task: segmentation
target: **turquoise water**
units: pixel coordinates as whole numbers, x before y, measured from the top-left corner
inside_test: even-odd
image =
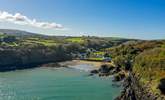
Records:
[[[95,76],[88,76],[89,72],[84,71],[76,69],[68,68],[61,68],[57,69],[53,68],[48,68],[44,67],[42,68],[38,68],[32,69],[7,72],[0,73],[0,100],[113,100],[119,93],[121,89],[120,87],[113,87],[112,85],[111,78],[105,77],[99,78],[101,77]]]

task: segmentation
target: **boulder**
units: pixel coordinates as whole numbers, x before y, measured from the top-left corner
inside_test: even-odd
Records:
[[[121,73],[116,73],[118,74],[114,75],[114,80],[112,81],[120,81],[124,79],[125,78],[125,74],[123,72],[119,72]]]
[[[100,69],[99,67],[99,72],[102,73],[109,73],[110,69],[108,65],[104,64],[105,65],[101,65]]]
[[[158,87],[163,95],[164,93],[165,95],[165,78],[161,79],[159,84]]]
[[[92,74],[96,74],[100,72],[97,70],[93,70],[89,72]]]

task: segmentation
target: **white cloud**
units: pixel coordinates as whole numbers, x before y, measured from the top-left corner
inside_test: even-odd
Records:
[[[65,28],[60,24],[54,23],[55,22],[51,23],[47,22],[42,22],[38,21],[35,19],[31,19],[26,16],[23,15],[19,13],[12,14],[5,11],[0,11],[0,21],[6,22],[10,22],[16,24],[23,25],[27,25],[39,28],[47,29],[51,29],[62,30]]]

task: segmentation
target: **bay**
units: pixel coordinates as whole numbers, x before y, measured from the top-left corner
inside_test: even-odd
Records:
[[[81,68],[57,68],[43,67],[31,69],[13,71],[9,72],[1,72],[0,75],[0,100],[112,100],[117,96],[120,94],[121,87],[115,87],[111,84],[114,84],[111,77],[98,77],[97,75],[93,76],[89,76],[89,71],[83,70],[79,70],[82,69],[82,66],[88,67],[88,65],[78,65],[77,67],[81,66],[79,67]]]

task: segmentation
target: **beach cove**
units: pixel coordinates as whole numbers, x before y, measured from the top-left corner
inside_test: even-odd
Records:
[[[98,64],[86,63],[82,61],[80,64],[80,62],[76,64],[72,62],[72,64],[68,62],[67,63],[69,67],[65,68],[65,67],[61,68],[49,67],[42,67],[30,69],[23,70],[19,70],[7,72],[1,72],[0,75],[0,100],[101,100],[112,100],[120,94],[121,87],[114,86],[112,81],[112,77],[100,77],[96,75],[92,76],[89,76],[89,71],[96,68]]]

